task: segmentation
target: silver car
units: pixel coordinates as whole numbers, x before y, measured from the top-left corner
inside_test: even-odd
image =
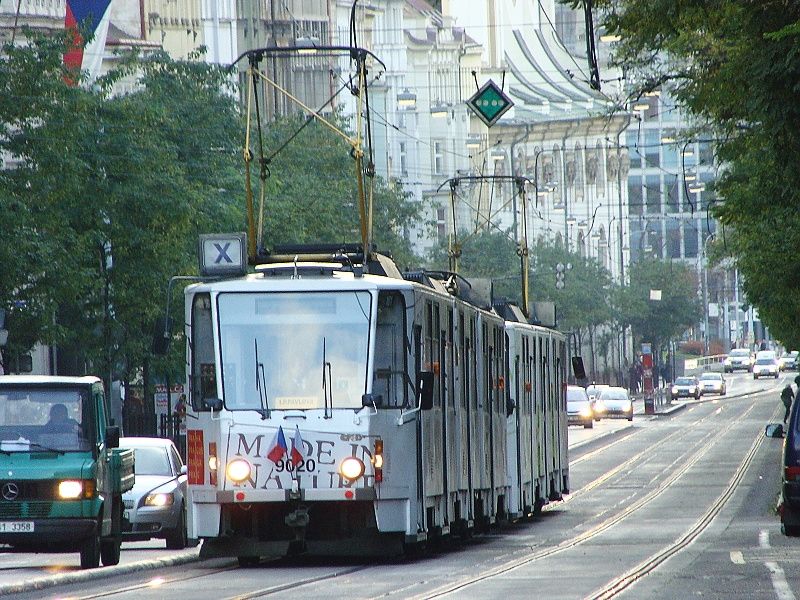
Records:
[[[614,418],[625,418],[629,421],[633,421],[633,406],[627,390],[621,387],[612,386],[601,390],[598,398],[598,402],[602,402],[605,409],[605,417]]]
[[[120,439],[120,448],[133,448],[135,457],[135,481],[133,489],[123,495],[124,510],[122,523],[123,539],[128,541],[162,538],[166,540],[166,547],[170,549],[179,549],[187,547],[186,516],[185,499],[186,495],[187,469],[172,441],[168,439],[129,437]]]

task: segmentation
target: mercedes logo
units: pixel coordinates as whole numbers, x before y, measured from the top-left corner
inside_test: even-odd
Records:
[[[3,485],[1,492],[3,499],[10,501],[17,499],[19,492],[19,488],[17,484],[12,482],[10,482]]]

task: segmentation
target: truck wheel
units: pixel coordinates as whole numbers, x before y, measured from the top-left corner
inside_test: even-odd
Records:
[[[185,508],[182,508],[176,528],[167,532],[166,537],[166,549],[183,549],[187,547],[186,516]]]
[[[100,567],[101,550],[100,529],[100,525],[98,522],[96,531],[92,533],[89,537],[85,539],[80,548],[80,565],[82,569],[90,569]]]
[[[122,501],[120,497],[116,497],[114,501],[112,509],[112,531],[109,537],[101,539],[100,550],[101,558],[103,566],[113,566],[118,564],[120,559],[121,541],[121,529]]]

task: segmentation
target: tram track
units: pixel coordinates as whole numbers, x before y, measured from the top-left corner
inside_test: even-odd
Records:
[[[730,479],[726,487],[709,508],[690,528],[673,543],[665,547],[652,555],[621,576],[616,578],[600,589],[587,596],[587,600],[606,600],[614,597],[627,589],[638,580],[654,571],[658,566],[684,549],[705,531],[710,526],[714,519],[722,510],[737,488],[763,441],[764,437],[759,432],[756,436],[747,453]],[[770,420],[777,418],[780,411],[776,408]]]
[[[580,488],[571,494],[560,503],[546,505],[543,510],[555,510],[564,504],[584,495],[590,491],[596,488],[622,471],[650,455],[659,448],[675,441],[689,434],[692,428],[703,423],[718,412],[714,411],[664,437],[640,451],[632,455],[626,460]],[[590,453],[593,457],[598,455],[614,446],[622,440],[629,440],[633,434],[594,450]],[[570,467],[583,461],[582,455],[575,463],[570,462]]]
[[[484,571],[481,575],[469,577],[414,596],[415,600],[436,598],[459,592],[471,586],[488,580],[583,544],[619,523],[650,503],[677,482],[688,471],[727,433],[746,418],[757,405],[751,405],[739,416],[725,425],[723,429],[711,431],[693,445],[692,451],[683,454],[670,464],[682,463],[678,469],[674,471],[655,488],[617,513],[589,529],[573,537],[564,540],[554,546],[534,552]],[[681,547],[660,559],[656,564],[649,566],[651,561],[645,561],[636,568],[610,583],[607,587],[622,585],[620,591],[651,570],[684,547],[702,531],[700,530]],[[638,453],[591,483],[592,487],[600,485],[653,450],[657,446],[669,440],[674,440],[679,432],[675,432],[652,445],[645,451]],[[733,494],[735,487],[758,448],[758,444],[754,442],[754,446],[740,464],[733,484],[728,486],[724,499],[718,502],[720,511],[726,500]],[[704,421],[719,413],[719,409],[697,420],[694,424]],[[707,521],[713,520],[715,513]],[[605,588],[597,592],[603,593]]]

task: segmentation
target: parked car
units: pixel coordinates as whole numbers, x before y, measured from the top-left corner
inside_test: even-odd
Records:
[[[765,357],[757,358],[752,370],[754,380],[766,376],[770,376],[776,379],[779,377],[779,368],[777,359],[773,357]]]
[[[598,401],[603,403],[605,410],[605,416],[612,418],[626,418],[631,422],[633,419],[633,406],[627,390],[621,387],[612,386],[601,391],[598,397]]]
[[[754,359],[749,349],[743,348],[732,349],[723,362],[723,370],[727,373],[731,373],[737,370],[742,370],[751,371],[754,361]]]
[[[593,428],[594,420],[594,415],[588,395],[583,387],[571,385],[567,387],[567,407],[568,425],[582,425],[586,428]]]
[[[699,383],[697,378],[693,376],[684,376],[680,377],[677,377],[673,383],[670,390],[672,398],[692,397],[696,399],[700,399],[701,393]]]
[[[120,438],[120,447],[133,449],[135,457],[135,480],[133,489],[123,494],[123,540],[148,540],[154,538],[164,538],[168,549],[179,549],[187,547],[186,510],[185,504],[187,475],[187,470],[173,442],[169,439],[137,437]]]
[[[602,384],[592,383],[591,385],[587,386],[586,391],[590,401],[595,417],[595,421],[600,421],[605,413],[605,408],[602,402],[598,402],[598,397],[601,390],[609,388],[610,384]]]
[[[781,519],[782,531],[786,536],[800,536],[800,403],[795,402],[792,407],[787,426],[780,423],[772,423],[766,426],[766,436],[771,437],[785,437],[783,445],[782,460],[782,476],[781,493],[779,499],[778,510]]]
[[[701,395],[705,394],[714,393],[721,395],[726,395],[726,382],[722,374],[715,372],[703,372],[699,378],[699,388]]]

